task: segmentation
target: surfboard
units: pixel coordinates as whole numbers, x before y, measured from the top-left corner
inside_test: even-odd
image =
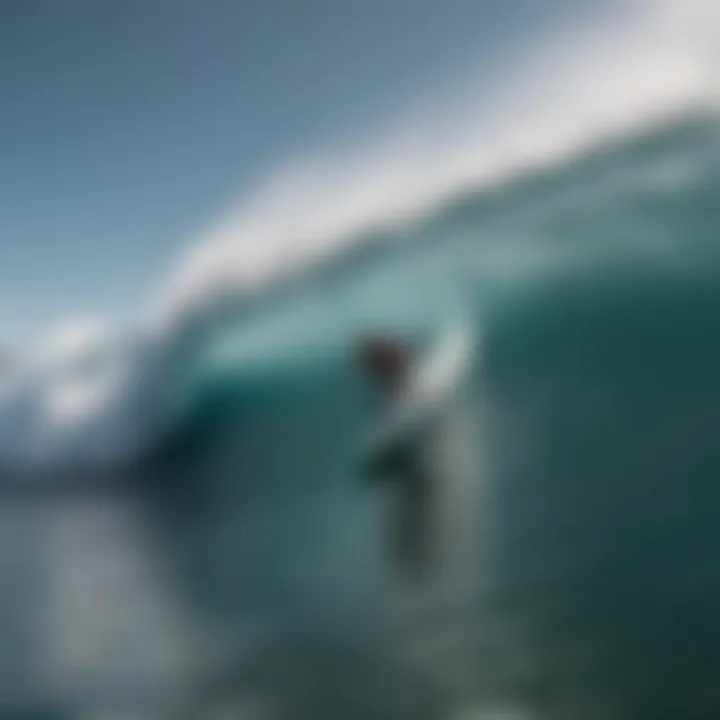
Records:
[[[364,444],[360,456],[360,464],[366,474],[374,475],[390,473],[410,461],[425,433],[431,432],[440,415],[451,406],[453,400],[461,390],[470,370],[477,340],[470,323],[464,320],[456,320],[443,326],[429,349],[417,365],[402,395],[389,414],[371,434]]]

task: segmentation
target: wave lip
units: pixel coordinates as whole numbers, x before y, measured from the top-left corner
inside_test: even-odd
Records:
[[[151,311],[152,322],[163,324],[229,286],[249,296],[262,291],[269,282],[341,252],[368,233],[421,221],[445,202],[471,188],[490,187],[537,166],[560,163],[583,149],[701,107],[717,107],[719,82],[720,13],[716,4],[705,0],[635,0],[601,17],[560,28],[530,44],[524,54],[500,67],[491,92],[478,93],[477,72],[472,70],[464,83],[454,81],[452,91],[440,90],[426,104],[419,103],[409,116],[397,119],[382,137],[367,138],[351,148],[333,148],[283,166],[202,235],[168,280]]]

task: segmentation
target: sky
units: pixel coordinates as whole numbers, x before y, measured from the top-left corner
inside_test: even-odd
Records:
[[[498,67],[520,52],[530,38],[598,4],[553,0],[116,0],[2,0],[0,10],[0,342],[26,339],[46,331],[68,316],[91,315],[119,323],[136,315],[152,295],[154,287],[209,223],[293,157],[371,134],[415,103],[442,102],[444,92],[471,67],[477,76],[477,93],[492,83]]]

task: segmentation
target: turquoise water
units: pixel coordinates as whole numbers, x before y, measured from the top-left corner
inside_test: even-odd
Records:
[[[223,659],[192,692],[201,706],[232,695],[261,718],[708,718],[720,716],[717,670],[720,666],[720,576],[715,558],[720,547],[720,282],[720,126],[715,118],[697,116],[647,132],[487,191],[468,194],[404,228],[370,238],[353,254],[251,308],[228,307],[202,319],[165,355],[156,391],[143,397],[138,423],[162,416],[164,433],[150,437],[139,457],[112,472],[127,481],[166,573],[166,588],[198,626],[222,638]],[[421,340],[459,311],[473,322],[483,343],[464,393],[475,429],[473,486],[465,506],[473,523],[457,569],[418,597],[403,588],[386,560],[384,494],[362,487],[354,465],[358,441],[374,420],[375,401],[356,369],[352,347],[360,331],[380,328]],[[210,650],[192,646],[202,665]]]
[[[267,630],[250,654],[231,666],[226,685],[289,718],[479,717],[497,706],[525,718],[710,718],[720,713],[716,677],[720,662],[720,578],[715,557],[720,546],[720,372],[720,245],[720,128],[714,118],[698,117],[655,130],[488,192],[458,198],[444,210],[388,236],[281,299],[235,321],[231,312],[206,328],[181,376],[182,410],[143,478],[157,526],[163,529],[179,589],[203,618],[210,618],[239,641],[250,626]],[[468,391],[477,424],[472,560],[458,589],[415,616],[396,615],[398,589],[383,554],[382,498],[360,488],[352,466],[358,438],[372,420],[372,405],[352,360],[352,341],[362,329],[379,327],[414,336],[435,328],[459,308],[473,319],[484,341]]]

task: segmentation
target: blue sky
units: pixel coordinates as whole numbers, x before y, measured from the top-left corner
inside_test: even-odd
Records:
[[[35,334],[68,314],[89,312],[117,319],[136,314],[169,266],[200,228],[284,158],[378,126],[404,106],[447,83],[469,63],[486,65],[490,78],[496,54],[521,46],[525,36],[556,20],[562,0],[263,0],[255,2],[236,0],[4,0],[0,10],[0,333],[12,338]]]

